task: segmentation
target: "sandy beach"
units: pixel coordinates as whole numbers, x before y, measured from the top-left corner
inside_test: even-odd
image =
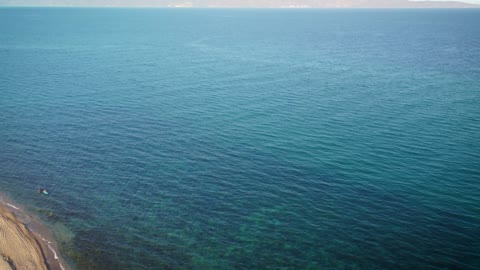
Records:
[[[44,270],[48,269],[45,257],[43,252],[41,246],[31,231],[26,228],[24,224],[17,220],[14,215],[2,206],[0,206],[0,269],[33,269]]]

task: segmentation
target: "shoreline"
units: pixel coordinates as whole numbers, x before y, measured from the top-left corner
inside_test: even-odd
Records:
[[[5,200],[5,196],[0,196],[0,269],[28,269],[51,270],[65,270],[69,269],[58,256],[56,250],[56,245],[47,239],[53,239],[52,233],[34,217],[28,214],[9,200]]]

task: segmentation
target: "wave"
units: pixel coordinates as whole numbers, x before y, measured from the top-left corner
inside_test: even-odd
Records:
[[[12,204],[8,203],[6,203],[6,205],[11,207],[12,208],[16,209],[17,210],[21,210],[19,208]]]
[[[41,235],[37,233],[36,233],[39,238],[44,242],[46,243],[46,245],[52,253],[54,257],[54,258],[58,263],[59,267],[63,270],[65,270],[64,266],[61,264],[58,256],[56,251],[51,244],[53,243],[51,242],[46,239]]]

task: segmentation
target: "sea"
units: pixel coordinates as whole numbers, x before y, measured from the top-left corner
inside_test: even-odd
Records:
[[[156,9],[134,8],[0,8],[0,191],[40,220],[53,232],[60,254],[73,269],[348,269],[354,270],[397,269],[480,269],[480,9],[396,9]],[[37,188],[47,188],[49,195],[38,195]]]

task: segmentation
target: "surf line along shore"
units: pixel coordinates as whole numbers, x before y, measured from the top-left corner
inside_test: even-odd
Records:
[[[37,236],[15,217],[15,215],[4,206],[0,204],[0,269],[35,269],[41,270],[64,269],[60,264],[56,265],[49,264],[47,258],[49,256],[46,252],[46,247]]]

